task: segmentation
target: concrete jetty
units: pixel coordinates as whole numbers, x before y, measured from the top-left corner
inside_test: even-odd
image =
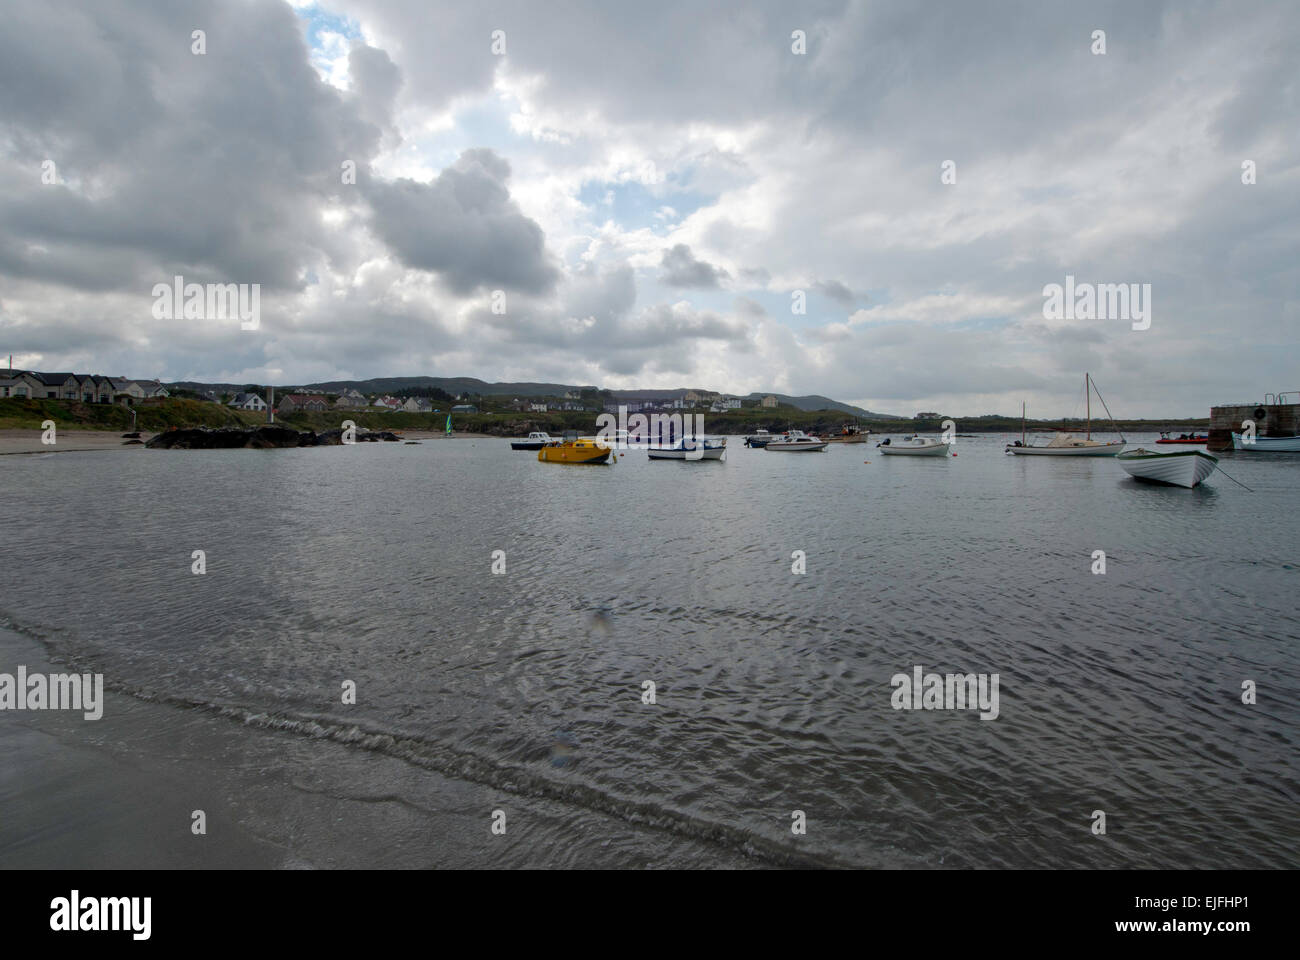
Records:
[[[1286,436],[1300,435],[1300,390],[1279,394],[1267,394],[1263,402],[1227,404],[1211,407],[1207,447],[1211,452],[1232,449],[1232,432],[1242,432],[1244,422],[1254,421],[1257,437]],[[1287,396],[1294,397],[1294,402],[1283,402]]]

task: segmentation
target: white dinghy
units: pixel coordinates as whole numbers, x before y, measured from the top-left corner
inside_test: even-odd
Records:
[[[1119,453],[1115,459],[1133,477],[1140,480],[1184,487],[1190,489],[1203,482],[1217,468],[1218,458],[1199,450],[1155,451],[1139,447]]]
[[[936,457],[943,457],[949,454],[952,443],[932,438],[925,438],[913,436],[904,438],[897,443],[892,442],[892,438],[881,442],[877,447],[882,455],[929,456]]]

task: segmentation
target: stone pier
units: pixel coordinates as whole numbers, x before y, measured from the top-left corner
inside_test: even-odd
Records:
[[[1212,407],[1211,412],[1207,447],[1211,452],[1232,449],[1231,432],[1243,432],[1243,421],[1254,421],[1257,437],[1300,435],[1300,403],[1262,403],[1232,404]]]

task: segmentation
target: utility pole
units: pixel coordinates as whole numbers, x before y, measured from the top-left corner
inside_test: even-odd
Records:
[[[274,386],[268,386],[267,391],[267,424],[274,424]]]

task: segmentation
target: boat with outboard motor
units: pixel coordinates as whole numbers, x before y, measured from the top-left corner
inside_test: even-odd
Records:
[[[647,448],[647,457],[652,460],[724,460],[726,448],[726,437],[685,437],[673,443],[665,445],[652,445]]]
[[[1057,456],[1113,456],[1123,450],[1125,443],[1122,432],[1115,426],[1121,437],[1119,441],[1102,442],[1091,440],[1091,424],[1090,399],[1096,385],[1090,380],[1090,374],[1085,373],[1085,389],[1087,409],[1086,438],[1079,438],[1070,433],[1058,432],[1047,445],[1029,445],[1025,439],[1025,406],[1022,402],[1022,439],[1006,446],[1004,451],[1016,455]]]
[[[877,444],[877,449],[884,455],[930,456],[943,457],[949,454],[952,443],[941,439],[907,436],[898,443],[893,443],[891,437]]]

